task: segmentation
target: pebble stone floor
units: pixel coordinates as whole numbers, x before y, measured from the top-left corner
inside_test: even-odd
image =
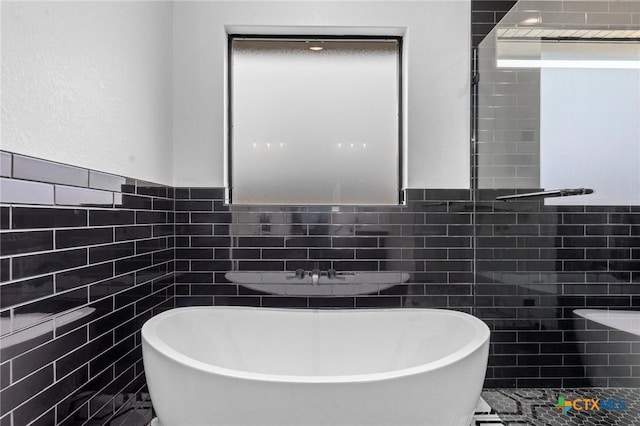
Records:
[[[497,425],[512,426],[518,425],[545,426],[629,426],[640,425],[640,388],[582,388],[580,389],[491,389],[482,391],[482,397],[491,408],[491,412],[485,415],[477,413],[471,426],[493,426]],[[601,400],[611,399],[615,400],[624,399],[626,406],[626,410],[614,411],[605,410],[593,411],[579,411],[571,410],[565,413],[554,407],[557,403],[560,395],[566,400],[582,398],[597,398]]]

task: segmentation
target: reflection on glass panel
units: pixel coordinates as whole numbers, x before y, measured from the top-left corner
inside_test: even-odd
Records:
[[[575,187],[588,187],[594,190],[594,194],[564,199],[547,200],[547,204],[640,205],[640,71],[627,69],[580,69],[546,68],[541,71],[541,183],[544,188]],[[566,104],[565,99],[571,99],[571,105]]]
[[[540,182],[540,108],[539,104],[540,84],[540,70],[535,68],[522,68],[502,67],[497,65],[497,53],[509,48],[511,44],[499,42],[495,29],[481,44],[478,50],[478,69],[480,76],[478,92],[477,144],[476,142],[478,187],[482,189],[497,188],[540,188]]]
[[[399,51],[397,40],[330,40],[314,41],[245,39],[232,40],[231,85],[232,107],[231,179],[233,204],[267,203],[272,204],[397,204],[399,185]]]
[[[593,189],[593,194],[568,197],[545,199],[545,205],[640,205],[640,106],[640,24],[634,25],[621,14],[594,13],[594,7],[604,7],[606,3],[577,2],[570,7],[585,13],[565,13],[558,9],[559,2],[536,2],[520,1],[480,45],[478,51],[478,69],[479,73],[476,156],[478,188],[542,188],[546,190],[581,188]],[[618,6],[633,7],[629,2]]]

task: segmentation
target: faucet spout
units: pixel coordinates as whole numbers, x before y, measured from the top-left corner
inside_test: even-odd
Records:
[[[319,286],[320,277],[321,275],[321,271],[318,269],[313,269],[310,274],[312,283],[312,286]]]

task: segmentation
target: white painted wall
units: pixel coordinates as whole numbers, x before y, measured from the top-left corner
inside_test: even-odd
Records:
[[[9,2],[3,1],[2,6],[2,85],[1,90],[2,112],[1,149],[9,151],[166,184],[173,184],[172,139],[172,2]]]
[[[424,1],[221,1],[175,2],[173,28],[174,34],[174,181],[177,186],[221,186],[225,183],[226,103],[225,95],[226,77],[225,71],[227,28],[248,33],[256,26],[255,32],[265,33],[322,34],[332,33],[363,34],[405,34],[405,102],[407,187],[469,188],[469,136],[470,0],[448,1]]]
[[[407,187],[460,188],[469,187],[469,1],[262,1],[154,2],[2,2],[2,85],[1,89],[2,117],[0,148],[27,155],[178,186],[220,186],[224,184],[226,103],[225,96],[226,27],[250,31],[245,27],[262,26],[261,31],[306,33],[405,34],[405,106]]]

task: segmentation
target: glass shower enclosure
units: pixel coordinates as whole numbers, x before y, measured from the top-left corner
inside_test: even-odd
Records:
[[[496,387],[640,387],[640,1],[519,1],[480,44],[476,52],[475,125],[473,152],[476,193],[476,311],[492,328],[492,353],[487,384]]]

